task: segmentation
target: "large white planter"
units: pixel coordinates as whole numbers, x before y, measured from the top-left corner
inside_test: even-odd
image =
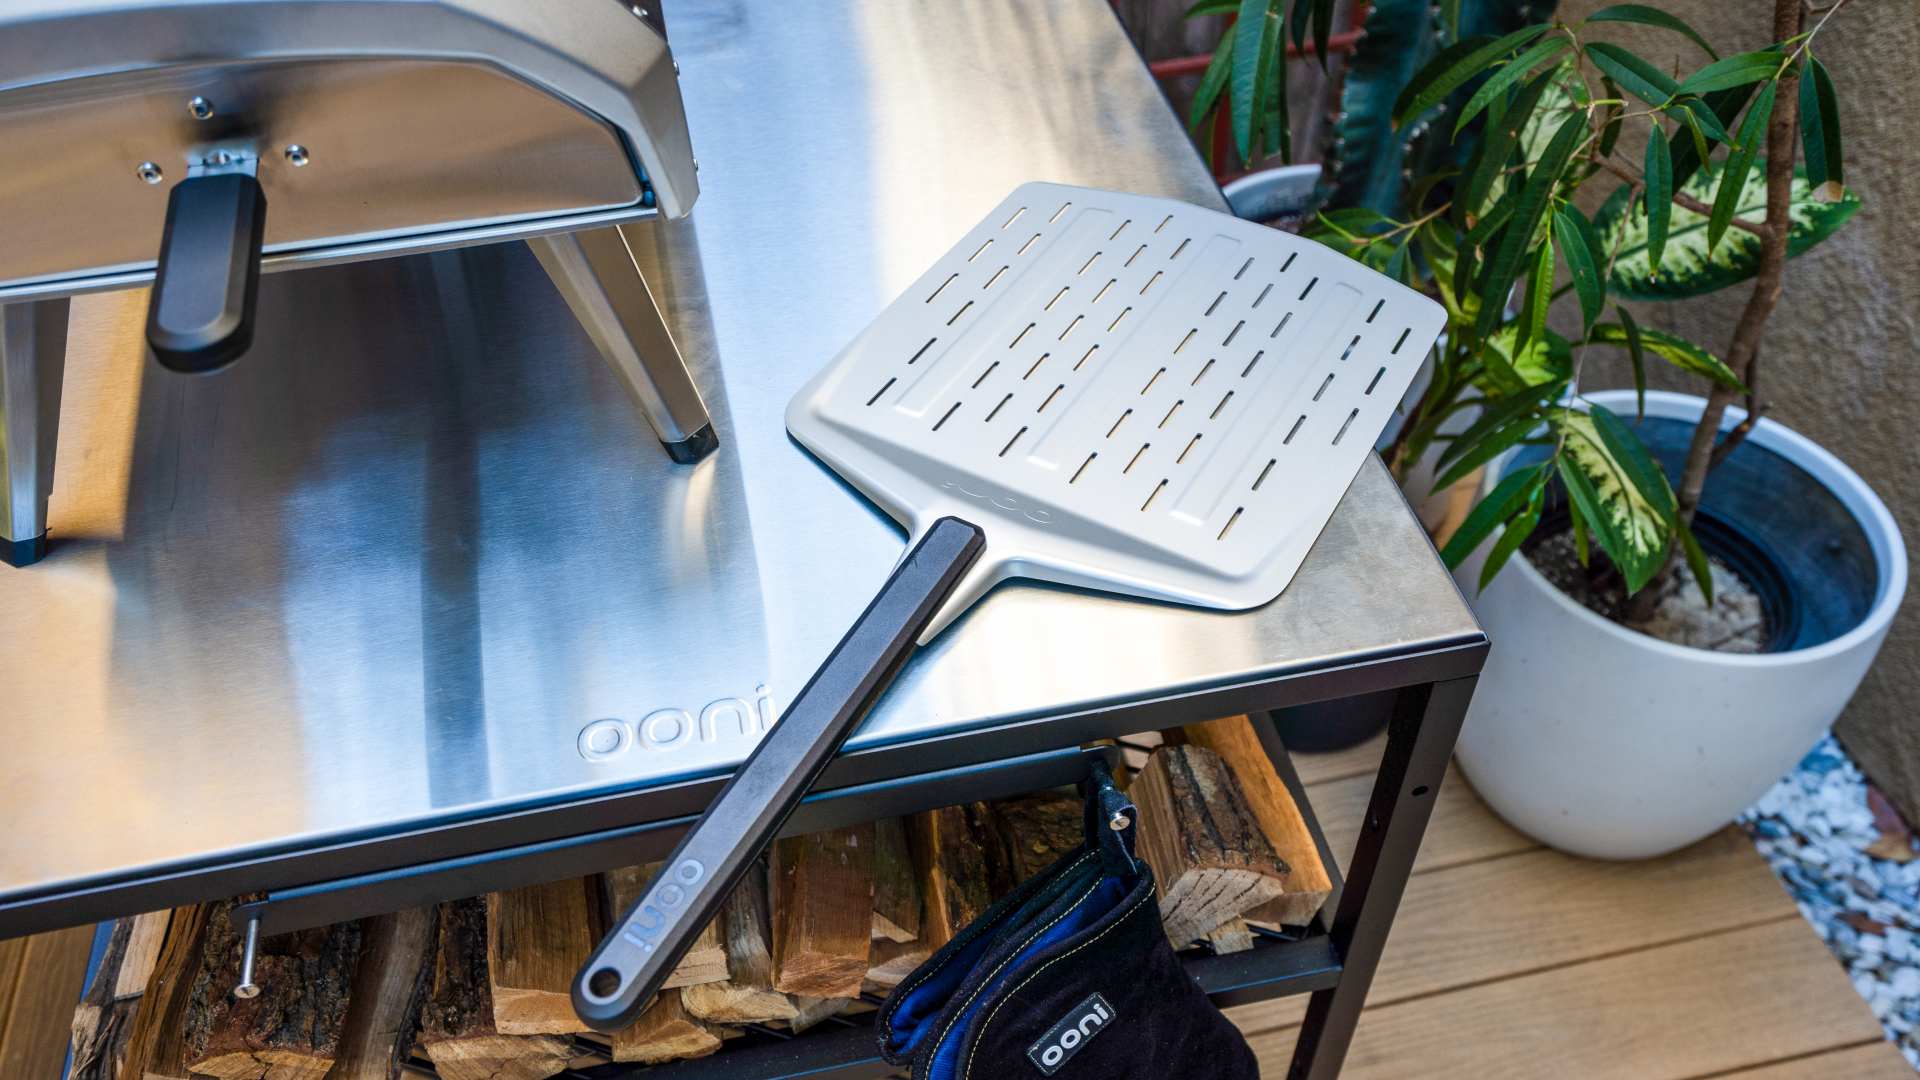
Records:
[[[1623,628],[1573,602],[1517,555],[1473,604],[1494,643],[1457,748],[1459,763],[1480,796],[1513,826],[1561,850],[1600,858],[1649,858],[1687,845],[1726,824],[1795,764],[1836,720],[1880,648],[1906,587],[1907,561],[1899,530],[1885,506],[1861,479],[1830,453],[1779,424],[1762,419],[1749,438],[1798,464],[1831,492],[1864,529],[1878,568],[1878,587],[1864,620],[1838,637],[1810,648],[1756,655],[1729,655],[1673,645]],[[1647,415],[1693,422],[1701,411],[1699,398],[1649,392]],[[1471,598],[1485,546],[1456,573]],[[1632,414],[1632,393],[1591,395],[1618,414]],[[1500,461],[1487,471],[1489,487],[1501,475]],[[1730,408],[1729,427],[1744,415]]]

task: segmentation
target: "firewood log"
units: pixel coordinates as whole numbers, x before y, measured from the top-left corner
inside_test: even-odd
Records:
[[[411,908],[361,921],[361,949],[338,1053],[326,1080],[393,1080],[409,1057],[421,1007],[431,975],[437,929],[436,908]]]
[[[872,943],[868,969],[863,980],[863,992],[884,996],[929,958],[934,950],[928,938],[913,942],[897,942],[877,940]]]
[[[1276,771],[1248,715],[1185,726],[1179,733],[1186,742],[1215,751],[1229,767],[1268,841],[1289,870],[1282,895],[1246,914],[1248,924],[1270,930],[1308,924],[1330,896],[1333,884],[1300,809]]]
[[[72,1061],[68,1080],[119,1080],[125,1063],[139,1001],[154,970],[171,915],[167,910],[117,920],[97,973],[73,1016],[71,1036]]]
[[[94,933],[92,926],[80,926],[0,941],[0,1077],[31,1076],[58,1076],[66,1059],[73,1013],[71,1004],[80,997],[88,969]]]
[[[914,815],[909,824],[909,836],[916,867],[920,875],[923,904],[922,939],[934,951],[991,905],[991,894],[987,874],[987,855],[965,807],[951,806]]]
[[[577,878],[491,893],[487,897],[487,958],[495,1026],[502,1035],[566,1034],[588,1030],[573,1010],[570,994],[571,981],[592,953],[600,908],[599,885],[594,878]]]
[[[437,914],[437,942],[416,1042],[443,1080],[541,1080],[566,1070],[573,1053],[568,1039],[551,1035],[519,1036],[501,1034],[496,1027],[488,965],[488,922],[486,900],[475,898],[440,905]]]
[[[720,938],[719,917],[715,917],[701,931],[688,951],[662,985],[665,990],[727,979],[726,952]],[[644,865],[607,871],[603,876],[607,893],[607,911],[616,919],[639,899],[648,884],[664,864],[657,862]]]
[[[815,998],[799,997],[796,1001],[797,1010],[795,1017],[785,1023],[796,1035],[823,1021],[844,1012],[857,998],[848,997]]]
[[[215,905],[205,904],[174,909],[168,916],[168,922],[151,977],[136,1006],[121,1076],[134,1080],[186,1080],[184,1029],[187,1009],[200,968],[207,929]]]
[[[667,989],[660,992],[632,1025],[614,1034],[612,1038],[612,1057],[614,1061],[653,1064],[708,1055],[719,1049],[723,1041],[722,1035],[716,1027],[686,1012],[682,1001],[683,989]]]
[[[868,966],[873,890],[874,826],[870,823],[775,841],[770,860],[771,911],[773,930],[774,988],[785,993],[814,997],[856,997]]]
[[[909,942],[917,939],[921,931],[922,904],[904,819],[888,818],[875,822],[874,895],[871,937],[896,942]]]
[[[199,970],[184,1017],[185,1063],[191,1073],[228,1080],[318,1080],[328,1072],[337,1054],[359,952],[359,924],[348,922],[260,939],[252,977],[260,993],[243,999],[231,993],[240,980],[243,928],[233,920],[231,905],[218,905],[209,920]]]
[[[774,970],[771,941],[767,868],[764,861],[756,863],[724,902],[718,921],[727,962],[728,977],[725,981],[684,987],[680,997],[689,1015],[717,1024],[747,1024],[792,1019],[797,1011],[792,999],[773,988]]]
[[[1281,895],[1288,870],[1262,832],[1230,769],[1215,752],[1198,746],[1163,746],[1154,752],[1128,792],[1139,809],[1138,849],[1156,872],[1163,923],[1174,946],[1181,947],[1204,936],[1223,923]]]
[[[1234,918],[1220,925],[1206,935],[1206,940],[1216,954],[1227,954],[1248,951],[1254,947],[1253,933],[1244,918]]]
[[[1083,838],[1084,805],[1080,799],[1064,794],[1049,792],[996,802],[990,806],[992,833],[1000,853],[997,861],[1006,867],[1006,874],[1016,886],[1043,870],[1079,846]]]

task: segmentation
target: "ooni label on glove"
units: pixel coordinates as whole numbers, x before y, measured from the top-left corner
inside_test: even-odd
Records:
[[[1088,1041],[1107,1027],[1113,1018],[1112,1006],[1097,992],[1090,995],[1059,1021],[1026,1052],[1044,1076],[1052,1076]]]

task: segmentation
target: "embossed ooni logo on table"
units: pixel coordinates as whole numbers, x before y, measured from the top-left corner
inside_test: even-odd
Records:
[[[613,718],[600,718],[586,724],[577,735],[576,747],[581,757],[590,762],[605,763],[618,759],[637,748],[651,752],[672,752],[695,744],[711,744],[719,741],[756,743],[774,722],[773,702],[765,684],[756,687],[753,700],[731,696],[714,699],[695,711],[676,707],[655,709],[635,721]]]

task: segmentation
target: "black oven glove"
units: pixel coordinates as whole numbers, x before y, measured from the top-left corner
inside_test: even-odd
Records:
[[[1083,844],[997,902],[898,986],[879,1013],[880,1050],[888,1063],[909,1066],[912,1080],[1153,1080],[1178,1076],[1255,1080],[1259,1066],[1243,1037],[1187,975],[1162,930],[1152,870],[1134,854],[1137,809],[1115,786],[1106,764],[1098,762],[1082,787],[1086,802]]]

